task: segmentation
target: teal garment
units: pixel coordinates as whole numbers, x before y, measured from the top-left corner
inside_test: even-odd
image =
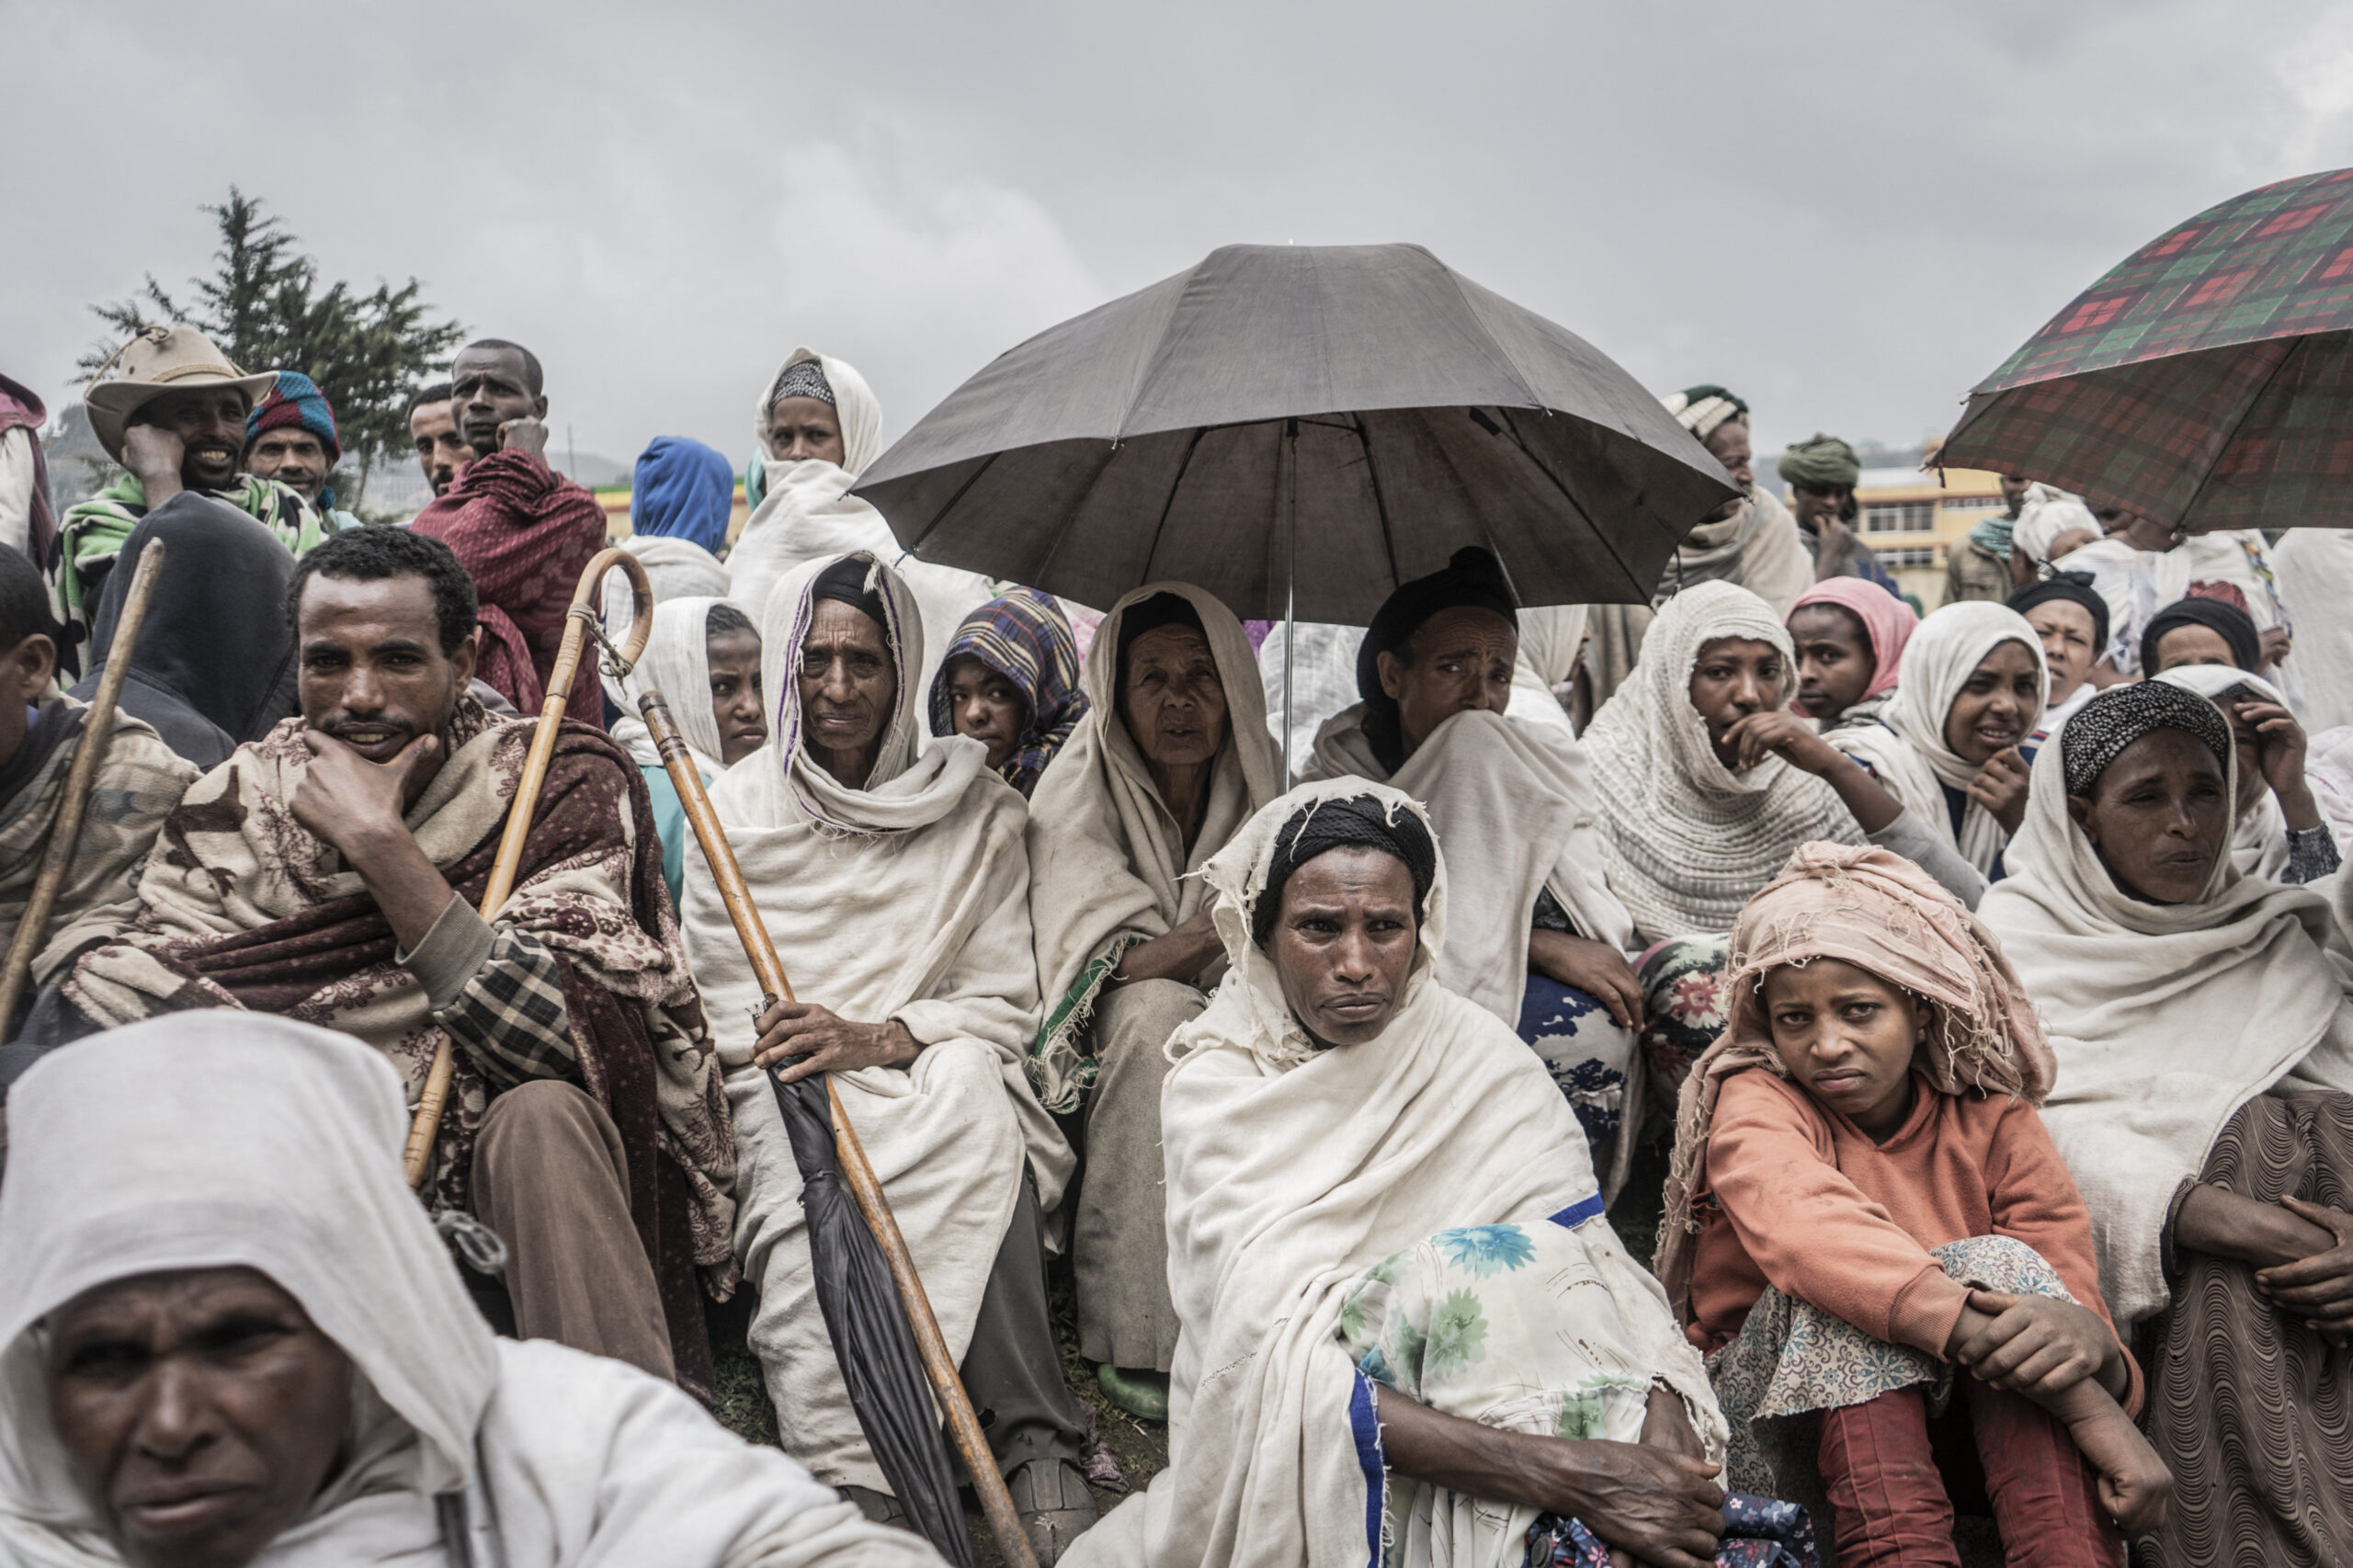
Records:
[[[683,802],[665,766],[641,766],[648,786],[655,825],[662,846],[662,869],[674,911],[681,907],[685,850],[691,832],[687,823]],[[707,785],[710,780],[705,776],[702,781]]]

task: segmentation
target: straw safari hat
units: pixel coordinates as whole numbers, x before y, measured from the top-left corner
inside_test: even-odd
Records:
[[[120,370],[118,378],[93,382],[84,395],[93,432],[109,456],[120,461],[124,431],[132,415],[147,403],[172,392],[222,386],[238,389],[249,412],[275,385],[275,373],[244,374],[202,334],[188,326],[161,326],[145,329],[108,361]]]

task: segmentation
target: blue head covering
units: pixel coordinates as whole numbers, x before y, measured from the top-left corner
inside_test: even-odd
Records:
[[[716,554],[724,544],[733,506],[734,474],[729,460],[714,449],[686,437],[655,437],[636,461],[631,509],[631,532],[636,536],[681,538]]]

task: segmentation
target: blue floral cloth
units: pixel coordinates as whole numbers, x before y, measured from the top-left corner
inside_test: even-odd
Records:
[[[1585,991],[1532,971],[1529,974],[1517,1032],[1535,1051],[1572,1107],[1586,1135],[1597,1172],[1610,1172],[1615,1138],[1622,1123],[1628,1073],[1636,1045],[1634,1036],[1613,1020],[1602,1003]]]
[[[1728,1495],[1724,1506],[1724,1533],[1714,1560],[1719,1568],[1819,1568],[1819,1554],[1810,1517],[1802,1506],[1768,1498],[1735,1494]],[[1529,1532],[1526,1568],[1611,1568],[1608,1548],[1578,1521],[1548,1514],[1539,1518]]]

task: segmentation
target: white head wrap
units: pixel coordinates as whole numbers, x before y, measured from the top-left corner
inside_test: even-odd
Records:
[[[1948,843],[1982,872],[1989,872],[2009,836],[1994,814],[1975,800],[1969,801],[1957,836],[1939,785],[1963,790],[1981,770],[1951,749],[1944,734],[1951,709],[1979,665],[2005,642],[2020,642],[2033,656],[2040,692],[2032,710],[2022,717],[2021,738],[2033,733],[2048,700],[2050,676],[2039,635],[2018,612],[1991,601],[1964,601],[1945,606],[1928,616],[1913,631],[1903,653],[1899,687],[1874,722],[1835,732],[1831,743],[1870,765],[1883,786],[1935,835]]]
[[[2181,904],[2149,903],[2120,887],[2068,808],[2066,739],[2080,729],[2105,741],[2092,757],[2148,733],[2148,717],[2132,718],[2138,687],[2120,687],[2094,699],[2070,719],[2032,768],[2026,820],[2006,853],[2006,880],[1994,884],[1979,909],[2045,1018],[2059,1071],[2041,1115],[2087,1202],[2105,1293],[2120,1327],[2144,1319],[2166,1302],[2159,1241],[2174,1194],[2202,1169],[2207,1152],[2236,1108],[2287,1076],[2304,1086],[2353,1090],[2353,964],[2329,951],[2336,919],[2319,892],[2242,876],[2229,854],[2219,854],[2200,897]],[[2223,745],[2226,787],[2235,788],[2235,756]]]
[[[1769,643],[1779,652],[1794,681],[1795,657],[1789,633],[1763,598],[1728,582],[1712,582],[1688,588],[1667,602],[1648,629],[1633,676],[1596,715],[1583,743],[1594,762],[1608,882],[1646,939],[1728,931],[1742,904],[1779,873],[1797,846],[1815,839],[1859,845],[1864,835],[1829,785],[1772,756],[1742,774],[1732,771],[1717,757],[1704,722],[1690,701],[1689,682],[1702,647],[1715,640],[1738,639]]]
[[[474,1471],[475,1434],[501,1375],[494,1341],[422,1208],[399,1176],[408,1121],[399,1076],[378,1052],[344,1035],[262,1013],[180,1012],[112,1030],[50,1055],[28,1070],[9,1095],[11,1144],[0,1203],[0,1524],[35,1525],[59,1544],[58,1562],[119,1560],[69,1469],[49,1416],[40,1320],[87,1290],[135,1275],[244,1266],[262,1273],[293,1297],[366,1381],[356,1401],[350,1458],[276,1549],[351,1528],[356,1512],[378,1516],[381,1528],[434,1530],[429,1494],[458,1489]],[[404,1494],[411,1517],[395,1519],[390,1491]]]

